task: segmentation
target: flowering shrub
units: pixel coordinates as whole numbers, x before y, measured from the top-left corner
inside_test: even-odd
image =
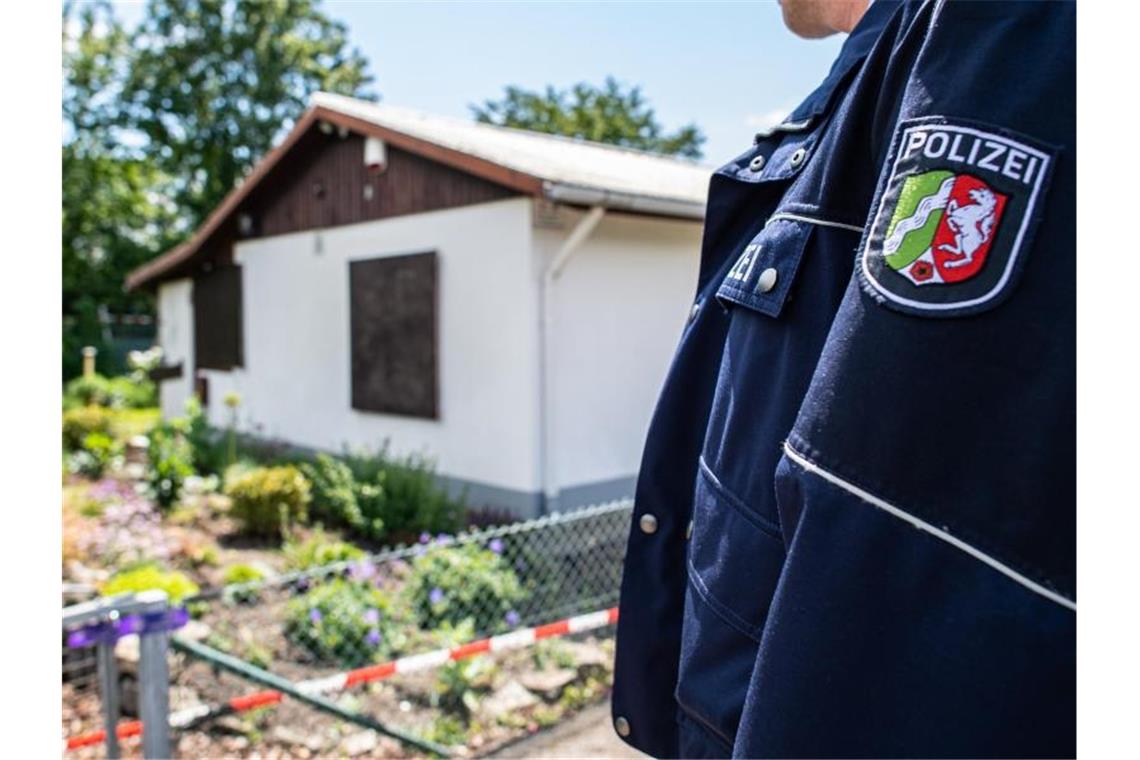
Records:
[[[99,510],[99,520],[83,530],[75,539],[75,550],[80,557],[103,566],[131,564],[149,560],[165,560],[173,552],[162,530],[160,516],[152,503],[137,493],[130,484],[106,478],[94,484],[86,492],[88,503]]]
[[[185,598],[197,594],[200,589],[192,580],[182,573],[163,569],[158,564],[148,563],[142,565],[138,565],[119,571],[104,584],[100,591],[105,596],[157,589],[166,592],[172,604],[176,604]]]
[[[406,646],[407,615],[396,600],[367,580],[335,578],[316,587],[289,603],[285,617],[285,633],[288,639],[320,661],[334,662],[347,667],[354,667],[389,658]]]
[[[265,536],[283,535],[290,525],[307,521],[308,507],[311,499],[309,482],[293,465],[254,469],[230,481],[226,487],[226,495],[232,499],[230,513],[243,524],[243,528],[248,532]]]
[[[474,544],[450,545],[453,539],[442,535],[433,542],[426,536],[422,536],[423,551],[412,561],[412,570],[403,591],[421,628],[433,630],[446,624],[457,626],[469,619],[478,633],[489,633],[517,625],[519,618],[515,608],[526,596],[514,571],[501,557],[502,541],[494,541],[487,548]]]

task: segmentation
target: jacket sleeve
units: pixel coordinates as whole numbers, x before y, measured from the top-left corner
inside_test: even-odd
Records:
[[[761,640],[733,753],[737,756],[1073,756],[1075,742],[1075,10],[1070,3],[944,3],[913,10],[909,34],[920,44],[902,45],[884,81],[885,98],[878,130],[881,173],[850,281],[775,474],[775,489],[788,553]]]

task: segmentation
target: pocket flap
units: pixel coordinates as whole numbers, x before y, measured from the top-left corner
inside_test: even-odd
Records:
[[[789,294],[808,240],[814,228],[812,224],[800,220],[785,218],[773,218],[745,247],[717,290],[717,299],[726,307],[730,303],[753,309],[772,317],[778,317]]]

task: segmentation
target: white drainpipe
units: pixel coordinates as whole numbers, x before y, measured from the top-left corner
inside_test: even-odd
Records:
[[[541,509],[546,514],[557,497],[559,488],[555,472],[555,382],[553,340],[553,291],[555,283],[573,255],[592,233],[605,214],[605,207],[598,205],[592,207],[572,229],[543,272],[540,294],[540,337],[541,345],[539,370],[540,376],[540,462],[542,477],[543,497]]]

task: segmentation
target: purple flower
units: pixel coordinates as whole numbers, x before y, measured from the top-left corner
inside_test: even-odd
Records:
[[[422,545],[418,545],[414,547],[413,552],[414,556],[419,557],[425,555],[427,551],[426,547]]]
[[[365,560],[352,564],[349,569],[349,575],[352,580],[357,581],[361,581],[366,580],[374,576],[376,572],[376,568],[374,564],[368,560]]]
[[[382,639],[379,631],[375,629],[371,629],[367,634],[365,638],[366,643],[374,647],[379,645]]]
[[[436,587],[431,590],[429,596],[429,600],[432,605],[437,605],[443,602],[445,598],[445,595],[441,588]]]
[[[488,546],[489,550],[496,554],[501,554],[504,550],[504,544],[502,540],[498,538],[494,538],[489,542]]]
[[[419,539],[419,544],[428,544],[431,540],[431,534],[425,531],[420,534]]]
[[[504,619],[508,626],[513,627],[517,626],[520,621],[520,617],[516,610],[509,610],[506,614]]]
[[[380,614],[379,610],[374,608],[365,611],[363,615],[363,620],[370,625],[377,625],[380,619]]]
[[[437,544],[441,546],[447,546],[453,543],[454,539],[451,535],[444,533],[440,533],[436,538]]]
[[[309,618],[311,622],[315,624],[319,624],[323,618],[323,616],[319,609],[315,608],[311,608],[309,612]]]

